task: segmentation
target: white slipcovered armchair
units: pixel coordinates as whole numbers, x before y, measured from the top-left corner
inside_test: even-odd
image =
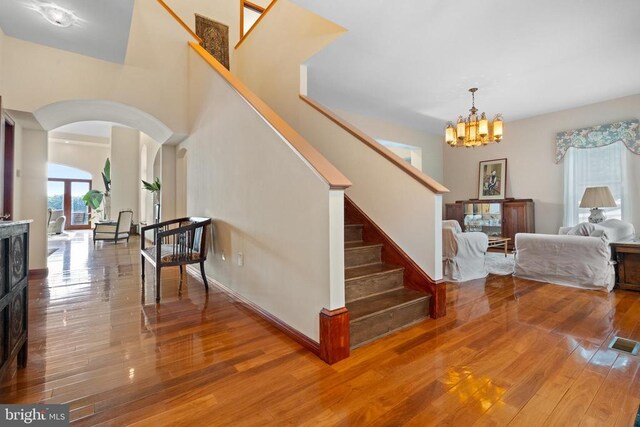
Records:
[[[446,220],[442,222],[443,260],[444,279],[448,281],[466,281],[486,277],[488,274],[485,264],[485,257],[488,247],[488,238],[485,233],[477,232],[469,232],[463,233],[458,221],[452,220]]]
[[[48,234],[60,234],[64,231],[66,219],[64,215],[62,210],[56,210],[48,209]]]
[[[581,223],[574,227],[561,227],[558,235],[551,235],[520,233],[516,235],[515,242],[516,253],[514,276],[556,284],[584,288],[611,291],[615,283],[614,263],[611,258],[610,242],[632,240],[636,234],[632,224],[615,219],[609,219],[599,224]]]

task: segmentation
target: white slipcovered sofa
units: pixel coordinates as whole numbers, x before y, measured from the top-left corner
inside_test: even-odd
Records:
[[[458,221],[452,220],[446,220],[442,222],[443,260],[444,279],[448,281],[466,281],[486,277],[488,272],[485,266],[485,257],[488,247],[488,238],[485,233],[477,232],[471,232],[463,233]]]
[[[548,283],[591,289],[611,291],[615,283],[614,263],[611,258],[610,242],[615,242],[631,240],[635,237],[635,230],[632,224],[615,219],[610,219],[598,224],[582,223],[574,227],[562,227],[557,235],[520,233],[516,235],[515,242],[516,253],[515,260],[515,276]]]

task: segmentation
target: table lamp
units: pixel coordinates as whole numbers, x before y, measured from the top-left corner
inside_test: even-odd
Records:
[[[588,219],[589,223],[600,223],[606,219],[604,211],[599,208],[617,207],[616,203],[608,186],[602,186],[600,187],[587,187],[582,197],[580,204],[580,208],[591,208],[591,213]]]

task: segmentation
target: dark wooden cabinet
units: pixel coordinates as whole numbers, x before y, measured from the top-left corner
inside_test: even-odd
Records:
[[[622,289],[640,291],[640,240],[636,240],[632,242],[618,243],[611,243],[611,247],[613,252],[613,257],[616,261],[616,286]]]
[[[28,261],[29,221],[18,221],[16,222],[0,222],[0,380],[3,376],[8,366],[14,358],[18,357],[18,367],[25,367],[27,362],[28,312]]]
[[[464,231],[481,231],[490,236],[511,238],[508,245],[509,249],[513,249],[515,242],[515,234],[520,233],[535,233],[534,210],[534,202],[530,199],[507,199],[505,200],[465,200],[445,205],[445,219],[457,220]]]
[[[452,220],[457,220],[464,229],[464,204],[460,202],[455,203],[447,204],[445,206],[445,219]]]

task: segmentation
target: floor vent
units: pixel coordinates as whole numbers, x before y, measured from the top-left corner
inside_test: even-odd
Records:
[[[627,339],[616,336],[610,343],[609,348],[619,351],[628,353],[633,355],[637,355],[640,351],[640,342]]]

